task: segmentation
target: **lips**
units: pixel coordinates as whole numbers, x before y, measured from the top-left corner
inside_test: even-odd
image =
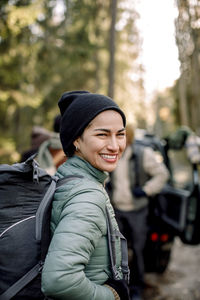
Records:
[[[115,162],[117,159],[117,154],[101,154],[101,156],[104,160],[109,161]]]

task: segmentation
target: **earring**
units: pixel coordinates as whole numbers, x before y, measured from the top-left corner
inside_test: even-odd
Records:
[[[75,145],[75,150],[78,151],[78,147],[76,146]]]

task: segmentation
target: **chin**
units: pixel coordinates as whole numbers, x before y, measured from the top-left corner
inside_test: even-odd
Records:
[[[115,170],[116,166],[117,165],[112,165],[114,166],[110,166],[104,169],[106,170],[103,171],[109,172],[109,173]]]
[[[105,171],[110,173],[110,172],[114,171],[117,165],[117,162],[111,163],[103,162],[105,163],[97,164],[96,163],[96,168],[97,168],[102,171]]]

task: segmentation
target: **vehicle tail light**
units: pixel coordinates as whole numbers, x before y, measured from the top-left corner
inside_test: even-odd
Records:
[[[169,239],[169,235],[165,233],[160,235],[161,234],[159,234],[156,232],[152,232],[150,236],[151,241],[156,242],[160,240],[162,242],[167,242]]]
[[[169,235],[167,234],[163,234],[160,236],[160,240],[163,242],[167,242],[169,238]]]
[[[159,237],[158,233],[154,232],[152,234],[151,232],[151,237],[150,237],[152,241],[156,242],[157,240],[158,242]]]

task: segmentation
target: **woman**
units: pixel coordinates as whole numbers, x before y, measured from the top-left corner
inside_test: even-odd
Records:
[[[111,217],[112,227],[117,230],[118,228],[110,201],[104,188],[104,184],[108,173],[114,170],[125,148],[126,143],[125,130],[126,119],[124,114],[113,100],[105,96],[84,91],[65,92],[59,101],[59,107],[62,115],[60,135],[63,150],[69,159],[58,168],[57,175],[60,179],[69,175],[74,175],[73,180],[69,180],[65,185],[60,187],[55,194],[52,211],[51,227],[53,235],[42,273],[42,289],[45,295],[55,299],[78,300],[100,300],[129,299],[127,285],[122,277],[121,264],[121,248],[119,236],[115,238],[116,265],[120,280],[113,280],[111,271],[107,237],[106,206]]]

